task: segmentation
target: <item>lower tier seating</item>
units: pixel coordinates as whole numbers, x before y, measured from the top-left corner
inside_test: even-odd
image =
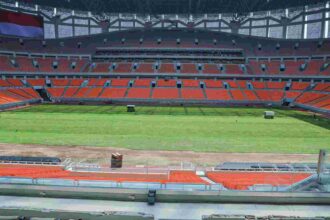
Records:
[[[0,86],[0,105],[4,105],[9,104],[18,103],[32,100],[41,99],[41,98],[37,92],[36,92],[31,88],[1,88]]]
[[[127,173],[108,173],[86,172],[74,172],[66,170],[59,166],[26,165],[14,165],[0,164],[0,176],[3,177],[3,176],[32,178],[54,178],[76,180],[99,180],[121,182],[144,182],[167,183],[179,183],[202,184],[209,184],[203,180],[199,177],[192,171],[179,171],[173,170],[168,173],[160,174],[149,174]]]
[[[119,182],[132,182],[161,183],[165,184],[168,183],[203,184],[208,185],[210,184],[201,178],[193,171],[171,170],[167,173],[162,173],[156,174],[150,173],[146,174],[136,173],[120,173],[120,171],[115,173],[81,172],[65,170],[60,166],[31,165],[11,164],[0,164],[0,177],[11,177],[32,178],[36,179],[41,178],[54,179],[83,180],[97,180]],[[311,174],[307,173],[259,172],[228,171],[212,171],[206,173],[207,178],[216,183],[222,184],[225,187],[232,190],[246,190],[255,185],[288,186],[308,178]]]
[[[207,172],[207,177],[216,183],[220,183],[224,186],[229,189],[238,190],[246,190],[250,187],[257,184],[268,184],[273,186],[290,185],[294,183],[298,182],[310,176],[310,174],[304,173],[285,173],[263,172]]]
[[[0,90],[3,95],[0,105],[11,101],[9,97],[3,94],[11,93],[13,103],[17,99],[31,100],[32,99],[41,99],[35,89],[45,88],[51,100],[58,100],[62,98],[69,99],[141,99],[146,99],[165,100],[169,102],[172,100],[189,101],[204,101],[224,103],[228,102],[232,103],[249,104],[249,102],[256,103],[274,103],[281,104],[285,99],[290,102],[301,104],[302,107],[309,106],[319,109],[329,110],[330,87],[328,82],[316,82],[312,83],[308,82],[272,81],[261,81],[224,79],[220,80],[206,79],[178,79],[134,78],[104,78],[100,79],[92,78],[54,78],[50,79],[36,78],[9,78],[5,79],[0,79]]]

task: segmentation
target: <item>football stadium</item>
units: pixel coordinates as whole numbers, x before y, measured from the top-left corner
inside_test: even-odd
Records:
[[[0,0],[0,219],[16,220],[145,220],[330,220],[330,1],[321,0],[65,0]]]

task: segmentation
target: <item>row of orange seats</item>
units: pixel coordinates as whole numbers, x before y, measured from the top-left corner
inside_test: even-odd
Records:
[[[309,60],[311,61],[300,60],[296,61],[292,60],[284,60],[283,62],[274,60],[270,61],[262,61],[250,60],[249,62],[248,69],[249,69],[248,73],[253,74],[272,74],[295,75],[330,75],[330,69],[329,67],[323,68],[323,67],[326,63],[330,63],[328,61],[320,60]],[[281,64],[283,64],[285,68],[282,72],[281,70]],[[301,68],[303,64],[307,64],[305,69],[301,69]],[[264,65],[265,69],[262,69]]]
[[[24,56],[12,57],[4,56],[0,56],[0,70],[5,71],[11,71],[18,72],[22,71],[29,72],[80,72],[84,66],[88,63],[89,60],[83,59],[53,58],[48,57],[42,58],[31,58]],[[55,69],[52,63],[57,63],[57,67]],[[33,62],[37,63],[37,68],[33,63]],[[75,65],[71,64],[75,63]],[[13,62],[11,62],[14,61],[14,65]]]
[[[166,174],[146,174],[124,173],[108,173],[86,172],[74,172],[65,170],[59,166],[52,166],[30,165],[10,165],[0,164],[0,177],[11,177],[34,178],[55,178],[77,180],[104,180],[120,182],[146,182],[169,183],[180,183],[203,184],[208,184],[199,177],[192,171],[170,171],[168,175]]]
[[[106,82],[110,82],[110,85],[116,87],[127,87],[132,80],[134,87],[150,87],[152,80],[156,82],[158,87],[177,87],[177,82],[181,82],[183,87],[199,87],[201,82],[203,82],[207,88],[224,88],[224,82],[228,84],[230,88],[247,88],[249,82],[254,89],[284,89],[287,84],[288,83],[284,81],[280,82],[276,81],[260,81],[238,80],[220,80],[204,79],[200,80],[192,79],[182,79],[178,80],[170,79],[167,80],[163,79],[155,79],[145,78],[143,79],[125,78],[99,79],[95,78],[89,78],[85,79],[81,78],[77,78],[73,79],[51,79],[52,86],[81,86],[87,80],[87,86],[104,86]],[[24,86],[21,79],[8,78],[7,80],[0,79],[0,87],[19,87]],[[291,90],[304,90],[312,84],[309,82],[291,82]],[[25,81],[27,81],[28,85],[35,86],[45,86],[46,84],[45,79],[39,78],[29,78]],[[320,91],[323,90],[330,91],[330,83],[316,83],[315,89]]]
[[[83,87],[58,87],[54,88],[47,88],[48,93],[54,98],[92,98],[115,99],[121,99],[125,98],[130,99],[175,99],[198,100],[221,100],[226,101],[230,100],[239,101],[270,101],[279,102],[285,97],[287,97],[285,92],[281,90],[252,90],[230,89],[231,90],[223,89],[216,89],[212,88],[208,89],[194,88],[139,88],[103,88],[99,87],[95,88]]]
[[[31,100],[36,99],[40,99],[40,97],[38,93],[31,88],[6,88],[8,89],[4,89],[0,90],[0,104],[5,104],[16,103]]]
[[[90,68],[92,72],[105,72],[124,73],[128,73],[132,72],[139,73],[172,73],[195,74],[201,73],[208,74],[219,74],[223,73],[230,74],[243,74],[244,72],[239,64],[222,64],[223,68],[222,71],[218,64],[214,64],[202,63],[198,65],[191,63],[180,63],[180,69],[177,68],[175,63],[163,63],[159,64],[157,69],[155,63],[140,63],[136,64],[134,63],[120,62],[115,64],[109,63],[94,63],[91,68]]]

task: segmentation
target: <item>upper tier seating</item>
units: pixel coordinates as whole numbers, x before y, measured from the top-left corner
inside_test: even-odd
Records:
[[[18,56],[15,58],[8,58],[10,57],[0,55],[0,70],[6,71],[29,72],[63,72],[67,73],[72,72],[80,72],[82,68],[88,61],[84,59],[78,60],[74,59],[62,58],[48,57],[44,58],[36,57]],[[13,66],[10,61],[10,59],[15,60],[17,66]],[[53,62],[57,62],[57,68],[53,68]],[[75,63],[75,69],[72,68],[72,63]],[[35,61],[36,66],[33,65]]]
[[[153,73],[156,71],[153,68],[153,63],[140,63],[135,71],[135,72],[140,73]]]
[[[17,58],[16,56],[16,62],[17,62],[19,67],[19,71],[34,72],[38,71],[38,67],[37,69],[34,65],[33,67],[33,63],[32,60],[34,59],[31,59],[25,56],[26,57],[22,57],[18,56]]]
[[[289,60],[291,61],[284,61],[285,66],[285,70],[284,71],[282,74],[289,75],[297,75],[301,74],[300,67],[303,63],[306,63],[303,61],[293,61]]]
[[[69,86],[81,86],[81,85],[84,81],[84,79],[71,79],[70,83],[69,81]]]
[[[137,79],[133,81],[135,82],[134,83],[133,86],[136,87],[150,87],[151,85],[152,79]]]
[[[15,58],[11,58],[7,56],[0,55],[0,71],[31,72],[56,72],[60,73],[81,72],[105,73],[110,72],[114,74],[130,73],[138,75],[143,73],[150,74],[170,74],[174,73],[189,74],[235,74],[244,75],[245,73],[250,74],[261,74],[302,75],[330,75],[330,68],[323,69],[324,61],[322,60],[312,60],[308,61],[300,60],[296,61],[292,60],[284,60],[283,63],[278,60],[265,61],[263,60],[259,61],[251,60],[246,64],[244,64],[245,68],[241,67],[240,64],[225,64],[207,63],[199,62],[198,64],[194,63],[180,63],[170,62],[159,63],[159,69],[156,68],[156,63],[120,62],[113,63],[107,62],[90,62],[86,59],[63,58],[47,57],[43,58],[37,57],[18,56]],[[279,70],[282,63],[285,67],[283,71]],[[301,69],[302,64],[306,64],[306,69]],[[262,65],[265,65],[265,69],[262,71]],[[14,65],[9,61],[13,59]],[[221,71],[219,65],[221,65],[223,69]]]
[[[70,80],[68,79],[52,79],[51,81],[53,86],[68,86],[70,82]]]
[[[176,73],[175,67],[173,63],[161,63],[160,68],[158,72],[161,73]]]
[[[38,63],[39,67],[39,71],[44,72],[53,72],[54,70],[53,65],[52,67],[53,59],[49,58],[37,58],[35,59]]]
[[[236,81],[232,80],[228,80],[224,81],[227,82],[230,88],[238,88],[238,83],[237,85]]]
[[[313,90],[318,91],[323,91],[330,92],[330,83],[317,83],[317,84],[313,89]]]
[[[206,79],[204,80],[203,80],[206,86],[206,88],[222,88],[223,86],[223,82],[220,80],[210,80]]]
[[[10,85],[18,87],[23,86],[23,84],[21,80],[19,79],[8,78],[7,81]]]
[[[157,82],[157,86],[160,87],[176,87],[177,83],[176,80],[169,80],[159,79]]]
[[[289,56],[329,54],[329,40],[325,39],[321,48],[317,47],[319,39],[304,41],[281,41],[279,50],[274,49],[279,39],[265,39],[248,36],[243,37],[226,33],[209,31],[183,30],[176,29],[168,30],[157,30],[151,29],[149,30],[132,30],[113,32],[107,36],[107,42],[105,43],[103,34],[86,36],[79,36],[79,38],[47,39],[45,48],[42,45],[42,40],[28,39],[24,39],[24,45],[20,45],[17,38],[1,36],[0,50],[7,51],[36,52],[40,53],[77,54],[92,54],[97,47],[105,47],[128,48],[132,47],[139,48],[147,48],[149,47],[156,48],[229,48],[235,49],[242,48],[246,56]],[[294,44],[299,42],[299,48],[294,50]],[[81,48],[77,49],[77,42],[81,42]],[[175,43],[178,37],[180,38],[180,44]],[[163,40],[158,45],[157,40],[161,38]],[[195,44],[193,39],[198,39],[199,43]],[[262,45],[262,49],[258,51],[258,45]],[[121,42],[121,38],[125,38],[125,43]],[[139,38],[143,38],[143,42],[139,43]],[[234,39],[237,45],[231,44]],[[217,39],[217,44],[212,43]]]
[[[252,82],[251,83],[254,89],[262,89],[266,88],[266,84],[264,82],[254,81]]]
[[[111,82],[111,86],[118,87],[127,87],[130,80],[131,79],[112,79]]]
[[[272,89],[284,89],[285,85],[286,87],[286,82],[266,82],[267,88]]]
[[[292,82],[291,86],[291,90],[303,90],[310,86],[310,83],[306,82]]]
[[[322,65],[323,65],[324,61],[320,60],[311,60],[308,62],[306,62],[307,66],[306,69],[303,70],[302,73],[308,75],[316,75],[320,73]]]
[[[89,79],[88,84],[88,86],[104,86],[107,80],[105,79],[99,79],[91,78],[93,79]]]
[[[92,72],[109,72],[110,63],[96,63],[96,65],[92,70]]]
[[[220,74],[220,70],[217,64],[204,64],[204,66],[203,73],[208,74]]]
[[[0,71],[19,71],[17,70],[19,69],[12,65],[12,63],[10,62],[10,58],[6,56],[0,55]]]
[[[228,74],[243,74],[243,70],[241,69],[239,65],[232,64],[229,64],[225,65],[225,70],[224,72]]]
[[[243,80],[237,80],[236,83],[238,86],[238,87],[243,88],[247,88],[247,82]]]
[[[181,63],[181,68],[180,72],[186,74],[191,74],[189,73],[196,74],[198,73],[198,71],[195,64],[191,63],[183,63],[182,65]]]
[[[46,84],[45,79],[27,79],[27,83],[32,86],[45,86]]]
[[[132,64],[130,63],[116,63],[116,68],[112,71],[115,73],[130,73],[132,70]]]
[[[182,82],[183,86],[186,87],[199,87],[200,85],[200,84],[199,80],[185,79],[183,79]]]

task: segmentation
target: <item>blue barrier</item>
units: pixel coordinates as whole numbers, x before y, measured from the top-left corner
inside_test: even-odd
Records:
[[[33,185],[56,186],[81,187],[109,188],[116,188],[139,189],[154,189],[158,190],[159,189],[173,190],[194,191],[212,191],[227,190],[220,184],[214,184],[210,185],[202,184],[193,184],[173,183],[169,183],[163,184],[159,183],[133,182],[124,182],[102,181],[81,180],[77,181],[76,180],[58,179],[42,179],[22,178],[0,177],[0,184],[16,184]]]

